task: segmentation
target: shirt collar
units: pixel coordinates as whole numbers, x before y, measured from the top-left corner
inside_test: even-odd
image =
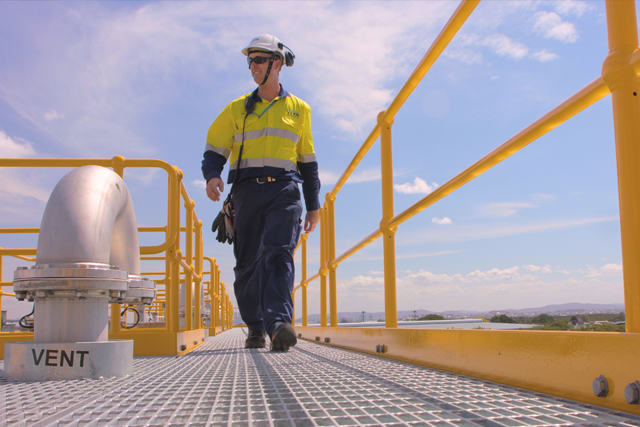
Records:
[[[287,91],[283,89],[282,85],[280,83],[280,90],[277,98],[281,98],[290,97],[290,95]],[[256,88],[252,93],[250,96],[254,99],[255,102],[259,102],[263,100],[258,96],[258,88]]]

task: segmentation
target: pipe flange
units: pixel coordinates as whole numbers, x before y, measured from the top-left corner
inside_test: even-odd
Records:
[[[16,298],[20,301],[27,299],[30,303],[36,300],[49,299],[77,299],[82,300],[90,298],[104,298],[109,297],[109,292],[102,290],[50,290],[39,290],[27,291],[23,290],[16,293]],[[119,297],[121,292],[115,291]],[[117,301],[110,301],[111,302],[119,302]]]
[[[156,296],[156,283],[148,278],[142,278],[136,275],[128,275],[129,279],[128,290],[125,295],[124,300],[128,304],[141,303],[148,305],[152,303]]]
[[[80,298],[90,296],[104,296],[115,291],[119,293],[124,292],[128,289],[128,273],[116,266],[111,266],[107,264],[85,263],[61,264],[37,264],[28,269],[19,267],[14,273],[13,284],[17,299],[23,299],[30,296],[34,298],[47,298],[48,296],[67,297],[72,294]]]

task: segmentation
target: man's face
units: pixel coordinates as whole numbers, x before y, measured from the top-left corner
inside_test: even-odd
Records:
[[[266,59],[265,63],[259,64],[253,60],[249,66],[252,76],[257,84],[261,84],[263,80],[269,66],[271,55],[270,53],[262,52],[253,52],[249,54],[249,58],[262,57]],[[277,71],[278,71],[280,67],[281,61],[276,57],[273,62],[271,74],[277,75]]]

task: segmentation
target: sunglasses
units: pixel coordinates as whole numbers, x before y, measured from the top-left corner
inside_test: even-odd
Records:
[[[250,65],[254,62],[257,64],[263,64],[270,60],[272,58],[269,56],[258,56],[254,57],[247,57],[247,61],[250,68],[252,66]]]

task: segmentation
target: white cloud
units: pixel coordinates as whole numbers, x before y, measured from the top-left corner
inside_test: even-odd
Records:
[[[366,169],[353,172],[345,184],[350,184],[374,181],[381,179],[381,173],[379,169]],[[342,175],[343,174],[339,175],[333,172],[329,171],[323,171],[322,168],[319,172],[319,176],[322,186],[336,184]]]
[[[402,255],[398,255],[397,254],[396,259],[408,259],[417,258],[430,257],[458,253],[459,251],[448,250],[444,250],[442,251],[427,253],[415,253]],[[379,258],[383,260],[383,257]]]
[[[565,43],[575,43],[578,38],[578,32],[572,23],[562,21],[562,19],[557,13],[553,12],[540,11],[534,15],[535,21],[533,29],[543,35],[543,37],[555,39]]]
[[[28,208],[21,206],[24,198],[32,198],[42,202],[48,201],[49,191],[42,188],[40,184],[36,182],[36,174],[33,170],[29,170],[14,168],[0,168],[0,195],[3,201],[0,212],[6,214],[6,219],[14,216],[18,219],[33,218]],[[8,136],[4,131],[0,129],[0,158],[23,158],[36,157],[37,153],[30,142],[17,138],[15,140]],[[5,215],[0,218],[4,219]]]
[[[523,268],[528,271],[535,272],[547,273],[551,273],[552,271],[551,267],[549,265],[543,266],[545,267],[533,265],[527,265],[523,267]]]
[[[340,177],[336,174],[332,172],[321,170],[319,172],[319,176],[321,183],[323,186],[328,185],[332,185],[336,183]]]
[[[0,197],[3,201],[3,205],[2,210],[6,212],[26,212],[24,207],[19,206],[25,198],[32,198],[44,203],[49,199],[50,192],[43,188],[36,182],[37,178],[33,173],[24,173],[23,171],[12,168],[2,168],[0,171]]]
[[[510,268],[501,270],[496,268],[486,271],[477,270],[466,275],[469,280],[475,282],[484,281],[507,280],[514,280],[518,281],[529,280],[533,280],[537,278],[536,276],[526,275],[521,275],[517,266]]]
[[[421,253],[400,254],[396,254],[396,259],[409,259],[431,257],[445,255],[456,253],[460,251],[446,250],[441,251],[426,253],[419,252]],[[351,260],[356,261],[378,261],[384,259],[384,255],[364,256],[360,255],[356,255],[351,258]]]
[[[553,194],[540,193],[532,195],[532,199],[533,201],[539,203],[550,203],[558,199],[558,196]]]
[[[622,264],[621,264],[609,263],[611,264],[607,264],[601,268],[601,271],[605,274],[618,275],[622,274],[623,271]]]
[[[366,169],[352,174],[347,181],[347,183],[356,183],[374,181],[381,179],[381,173],[379,169]]]
[[[44,114],[44,119],[48,122],[55,120],[64,118],[64,114],[59,113],[54,110],[50,110]]]
[[[5,158],[17,158],[34,157],[36,154],[32,144],[27,141],[22,140],[21,142],[17,142],[12,139],[0,128],[0,157]]]
[[[560,56],[552,52],[547,51],[545,48],[541,50],[531,54],[530,57],[535,60],[541,62],[546,62],[554,60],[560,58]]]
[[[449,283],[456,282],[462,284],[470,284],[483,282],[500,281],[510,280],[519,282],[536,280],[536,277],[528,274],[522,275],[518,266],[502,269],[494,268],[486,271],[476,270],[465,275],[461,274],[447,275],[449,274],[437,274],[421,269],[418,273],[410,274],[400,280],[416,283],[414,282],[420,282],[426,285],[432,284]]]
[[[397,192],[407,194],[429,194],[437,188],[438,184],[436,183],[429,184],[424,180],[418,177],[416,177],[413,184],[409,183],[401,184],[395,184],[394,188]]]
[[[441,219],[440,219],[436,217],[432,218],[432,223],[439,224],[452,224],[452,220],[446,216]]]
[[[211,3],[206,2],[180,3],[146,3],[138,7],[110,8],[98,3],[87,6],[70,5],[52,8],[50,16],[25,29],[21,48],[23,60],[6,63],[0,67],[0,96],[23,116],[67,146],[91,154],[103,147],[126,149],[131,153],[151,153],[156,149],[140,122],[152,112],[176,99],[173,83],[178,80],[184,85],[197,81],[201,91],[226,102],[240,90],[249,90],[253,85],[247,70],[245,82],[237,80],[237,73],[246,69],[239,51],[253,35],[247,33],[247,22],[255,33],[266,32],[276,34],[297,53],[295,67],[284,70],[285,82],[295,82],[306,89],[313,109],[335,123],[337,132],[359,134],[375,124],[376,114],[385,108],[394,96],[389,83],[403,75],[408,76],[455,8],[455,4],[447,2],[370,3],[365,6],[322,2],[298,2],[294,8],[266,2],[259,9],[250,3],[235,2]],[[236,77],[232,88],[222,83]]]
[[[500,56],[506,57],[518,60],[524,58],[528,53],[528,48],[524,45],[520,43],[512,41],[510,38],[503,34],[494,34],[484,38],[479,44],[483,46],[490,47],[494,52]]]
[[[191,184],[199,189],[204,190],[206,189],[206,182],[207,181],[198,179],[193,181],[192,182]]]
[[[436,273],[423,269],[415,273],[401,274],[396,278],[398,293],[398,308],[403,310],[421,308],[438,311],[451,310],[489,310],[513,308],[521,308],[571,302],[584,302],[613,303],[622,301],[622,285],[619,277],[586,278],[545,276],[545,281],[531,274],[524,274],[519,267],[515,266],[510,268],[500,269],[478,270],[464,274]],[[383,309],[380,303],[383,293],[384,278],[378,277],[359,276],[352,279],[339,282],[341,299],[340,304],[370,311]],[[544,272],[548,266],[540,267],[539,272]],[[522,270],[529,271],[529,265]]]
[[[130,178],[138,181],[145,185],[158,185],[158,175],[162,171],[158,168],[126,168],[124,174],[125,180]]]
[[[405,235],[397,241],[400,244],[446,243],[459,242],[478,240],[500,238],[518,235],[538,233],[561,229],[577,227],[612,221],[619,221],[619,216],[612,216],[608,217],[599,217],[575,219],[569,220],[506,226],[502,225],[491,227],[485,225],[475,226],[466,226],[454,225],[444,228],[431,228],[422,232],[416,231],[409,235]]]
[[[505,202],[503,203],[489,203],[484,205],[480,207],[481,214],[490,217],[497,218],[501,218],[513,216],[517,214],[519,210],[527,208],[533,208],[538,206],[530,203],[520,202]]]
[[[455,48],[448,49],[444,51],[443,56],[448,58],[453,59],[468,65],[478,64],[482,63],[482,55],[481,53],[468,48],[457,48],[453,47]]]
[[[556,2],[555,7],[556,12],[562,15],[574,15],[578,17],[582,16],[586,12],[595,8],[591,5],[584,1],[572,0],[563,0]]]
[[[599,268],[595,268],[588,265],[586,269],[582,271],[585,277],[589,278],[598,277],[617,276],[621,276],[623,271],[622,264],[609,263]]]
[[[379,277],[358,276],[348,281],[347,287],[351,288],[356,290],[364,288],[364,289],[369,290],[373,288],[380,288],[384,283],[384,277]]]

